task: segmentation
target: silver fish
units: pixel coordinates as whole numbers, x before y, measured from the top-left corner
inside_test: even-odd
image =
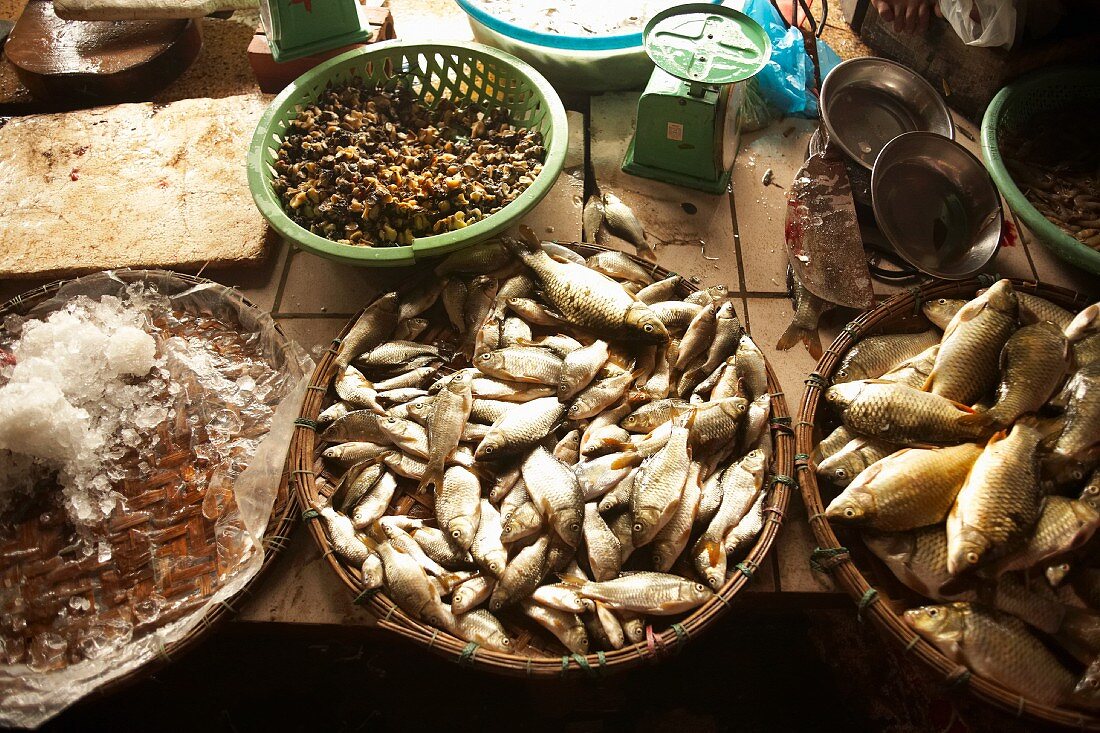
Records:
[[[597,195],[590,195],[583,208],[582,215],[582,237],[584,242],[596,244],[599,231],[602,225],[604,216],[602,199]]]
[[[585,511],[583,494],[576,476],[569,468],[556,459],[544,448],[537,445],[525,459],[522,466],[522,473],[526,488],[532,500],[546,518],[557,536],[571,547],[576,548],[580,540]]]
[[[525,615],[537,622],[553,634],[571,653],[584,655],[588,653],[589,647],[589,641],[583,623],[577,615],[544,606],[529,600],[522,601],[521,606]]]
[[[497,578],[501,576],[507,563],[507,553],[501,541],[501,536],[503,531],[500,513],[487,500],[482,499],[480,503],[480,514],[479,523],[470,550],[475,561],[484,571]]]
[[[668,334],[660,320],[646,304],[637,301],[613,280],[584,266],[556,262],[538,247],[537,241],[506,238],[506,242],[523,262],[532,270],[541,283],[544,296],[571,323],[605,334],[612,338],[660,343],[667,340]]]
[[[346,368],[354,358],[388,340],[397,326],[399,310],[397,293],[389,292],[380,297],[364,310],[346,336],[341,340],[340,347],[335,360],[339,369]]]
[[[458,372],[449,378],[445,386],[436,397],[428,430],[429,446],[429,455],[426,467],[418,491],[425,491],[429,486],[436,487],[442,485],[445,463],[454,451],[460,441],[463,427],[468,419],[473,400],[472,391],[472,380],[467,373]]]
[[[539,584],[549,571],[549,559],[550,537],[544,534],[534,543],[522,549],[506,566],[491,596],[489,603],[490,610],[497,611],[506,606],[528,597]]]
[[[473,542],[480,518],[481,485],[478,477],[472,472],[460,466],[452,466],[446,470],[442,484],[436,489],[435,510],[439,526],[457,546],[463,549],[470,549]]]
[[[459,637],[467,641],[474,642],[494,651],[505,653],[512,653],[514,648],[514,642],[498,619],[485,609],[478,609],[456,616],[456,632]]]
[[[638,255],[651,261],[656,261],[656,254],[653,248],[648,242],[643,228],[632,210],[615,195],[609,192],[603,194],[603,217],[609,231],[627,241],[635,247]]]
[[[641,571],[603,582],[587,581],[578,582],[571,577],[565,580],[574,584],[580,596],[604,603],[612,609],[655,615],[673,615],[698,607],[714,596],[705,585],[670,574],[647,571]]]

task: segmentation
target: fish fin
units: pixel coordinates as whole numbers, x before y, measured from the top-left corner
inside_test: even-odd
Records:
[[[954,407],[965,412],[969,415],[980,414],[984,416],[984,412],[980,413],[976,409],[969,405],[952,400],[948,400]]]
[[[698,410],[693,406],[689,405],[685,406],[676,405],[671,407],[670,412],[671,418],[675,426],[689,429],[693,426]]]
[[[930,372],[924,383],[920,386],[920,391],[931,392],[934,382],[936,374],[936,370],[934,367]]]
[[[974,299],[965,304],[955,315],[945,329],[941,342],[945,342],[958,326],[977,317],[987,306],[987,302]]]
[[[636,447],[631,443],[625,443],[621,441],[610,439],[606,439],[604,445],[618,449],[622,454],[610,462],[610,467],[616,470],[637,465],[641,460],[636,451]]]
[[[579,587],[585,584],[586,582],[583,578],[565,573],[557,573],[558,577],[563,584]]]
[[[710,567],[717,567],[721,559],[721,555],[724,554],[724,549],[721,542],[707,541],[704,544],[704,548],[707,553]]]

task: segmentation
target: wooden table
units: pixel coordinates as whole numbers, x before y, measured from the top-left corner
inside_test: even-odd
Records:
[[[707,286],[724,282],[738,299],[743,322],[774,367],[793,415],[797,409],[807,375],[816,364],[801,345],[785,353],[773,348],[793,314],[785,289],[786,256],[783,235],[785,189],[802,163],[813,122],[787,119],[742,137],[729,195],[710,195],[624,174],[619,167],[632,133],[638,93],[617,93],[570,101],[570,150],[562,177],[525,222],[545,239],[580,240],[583,192],[596,184],[629,204],[655,239],[692,244],[658,245],[659,264]],[[223,283],[235,285],[259,307],[270,310],[289,335],[317,354],[371,297],[408,271],[353,269],[282,244],[273,252],[268,263],[257,270],[206,273]],[[237,623],[332,627],[373,625],[373,619],[359,607],[325,564],[309,533],[298,527],[282,557],[241,606]],[[851,602],[824,577],[809,570],[808,557],[815,544],[800,497],[795,495],[779,538],[766,564],[735,602],[748,607],[794,608],[847,605]],[[1097,294],[1097,279],[1070,269],[1026,237],[1018,245],[1003,248],[988,270],[1007,276],[1038,280]],[[454,4],[429,9],[438,22],[425,24],[423,6],[404,12],[401,2],[393,8],[399,38],[454,36],[468,38],[468,28]],[[828,343],[855,313],[845,310],[828,315],[822,328],[822,341]],[[975,125],[957,118],[960,142],[977,152]],[[39,283],[0,283],[1,300]],[[879,298],[889,297],[898,287],[874,283]],[[628,244],[611,238],[602,243],[631,252]],[[774,183],[766,186],[761,180],[770,168]]]

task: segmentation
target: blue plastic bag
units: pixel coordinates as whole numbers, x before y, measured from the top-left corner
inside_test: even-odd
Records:
[[[818,112],[817,97],[808,90],[814,86],[813,62],[805,51],[802,33],[794,27],[786,28],[780,15],[768,0],[745,0],[743,12],[761,25],[770,38],[772,46],[771,58],[765,67],[753,78],[762,97],[775,112],[787,116],[817,117]],[[839,56],[820,38],[817,43],[819,64],[822,80],[840,61]]]

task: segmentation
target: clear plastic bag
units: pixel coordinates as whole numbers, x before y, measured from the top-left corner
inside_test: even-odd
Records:
[[[958,35],[967,45],[985,47],[997,47],[1010,48],[1015,41],[1017,16],[1014,2],[1010,0],[939,0],[940,11]],[[976,22],[971,16],[975,8],[981,20]]]
[[[129,430],[119,451],[108,477],[124,503],[99,524],[86,525],[66,517],[68,506],[57,499],[58,491],[46,490],[27,496],[0,519],[0,725],[35,728],[97,688],[130,674],[200,627],[209,610],[237,594],[261,568],[264,552],[262,541],[278,491],[293,427],[313,366],[308,356],[276,330],[271,317],[248,305],[236,291],[213,283],[197,283],[163,271],[102,272],[69,282],[50,299],[8,315],[0,332],[0,345],[14,343],[11,331],[74,303],[102,302],[113,298],[143,304],[158,345],[158,362],[147,378],[164,386],[157,393],[171,419]]]

